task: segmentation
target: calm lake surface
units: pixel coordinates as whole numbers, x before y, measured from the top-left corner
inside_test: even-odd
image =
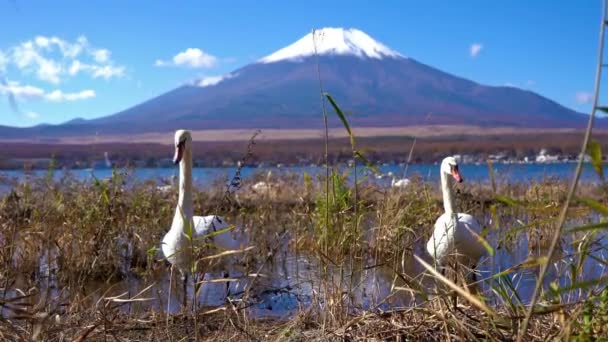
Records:
[[[549,178],[555,178],[565,180],[571,180],[577,163],[561,163],[539,164],[535,163],[523,164],[497,164],[493,165],[494,173],[497,181],[501,182],[518,183]],[[384,174],[391,172],[397,178],[401,178],[405,173],[407,178],[415,174],[427,181],[439,181],[439,164],[416,164],[408,166],[407,171],[403,165],[377,165],[378,170]],[[324,174],[325,170],[323,166],[296,166],[292,167],[242,167],[240,176],[245,180],[256,173],[271,171],[275,174],[286,173],[294,173],[301,174],[305,172],[312,175]],[[206,186],[219,179],[230,177],[234,175],[236,167],[212,168],[193,168],[194,182],[200,186]],[[170,168],[139,168],[133,170],[132,178],[139,181],[154,180],[161,182],[169,180],[173,176],[178,176],[178,167]],[[463,164],[460,171],[468,182],[487,182],[490,178],[487,164]],[[112,176],[112,169],[79,169],[67,171],[79,180],[103,179]],[[27,177],[40,177],[47,174],[47,170],[37,170],[26,172],[19,170],[0,170],[0,175],[9,179],[21,181]],[[595,182],[599,180],[591,164],[585,163],[581,177],[582,182]],[[53,176],[57,179],[63,177],[66,171],[57,170]],[[390,182],[390,178],[386,177],[383,181]],[[363,167],[358,168],[363,173]]]

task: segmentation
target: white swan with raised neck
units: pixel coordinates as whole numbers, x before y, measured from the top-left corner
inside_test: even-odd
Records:
[[[473,216],[465,213],[456,213],[454,210],[454,203],[453,182],[462,182],[463,178],[460,173],[457,160],[453,157],[446,157],[441,164],[440,170],[443,199],[444,213],[437,220],[435,224],[433,233],[427,244],[427,251],[434,258],[437,265],[442,266],[447,256],[456,254],[459,262],[465,262],[470,266],[475,267],[480,257],[486,253],[486,249],[479,237],[481,233],[481,226]]]
[[[165,258],[182,272],[188,272],[192,264],[192,252],[187,234],[187,227],[194,227],[192,234],[194,238],[207,236],[212,233],[229,227],[226,221],[217,215],[201,216],[194,216],[193,211],[192,184],[192,138],[190,132],[186,130],[178,130],[175,134],[175,154],[173,160],[175,164],[179,164],[179,197],[171,227],[162,240],[161,248]],[[207,238],[215,246],[227,250],[235,250],[241,248],[243,244],[240,240],[233,238],[229,231]],[[198,243],[205,243],[200,239],[193,239]]]

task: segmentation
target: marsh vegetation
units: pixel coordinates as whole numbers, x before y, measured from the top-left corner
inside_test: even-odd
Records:
[[[88,183],[68,176],[54,181],[52,174],[12,185],[14,189],[2,197],[0,208],[2,222],[0,231],[2,310],[0,332],[5,339],[102,339],[113,336],[120,339],[180,340],[185,337],[289,340],[358,338],[407,338],[444,340],[448,338],[501,340],[515,338],[540,265],[546,261],[551,265],[540,300],[535,309],[526,339],[567,338],[605,335],[606,278],[605,207],[606,194],[601,183],[586,184],[579,189],[578,200],[570,210],[557,256],[551,261],[543,257],[567,191],[567,183],[548,179],[532,183],[464,183],[459,185],[456,198],[458,208],[479,218],[490,251],[479,267],[479,294],[461,295],[456,309],[452,305],[453,285],[466,290],[461,277],[451,285],[436,279],[416,261],[415,254],[430,263],[423,248],[442,209],[439,184],[427,183],[414,176],[408,189],[381,187],[364,176],[354,184],[348,168],[331,171],[327,197],[324,177],[305,174],[257,175],[244,181],[238,190],[227,188],[225,179],[194,193],[195,212],[220,214],[250,235],[254,249],[243,254],[241,272],[232,286],[228,302],[214,295],[214,275],[209,268],[199,293],[197,312],[174,305],[167,314],[167,298],[179,305],[179,287],[168,289],[168,267],[158,253],[159,243],[171,221],[175,209],[176,189],[160,191],[155,182],[133,180],[128,170],[116,170],[112,178]],[[201,257],[222,253],[212,247],[200,251]],[[259,192],[251,187],[261,180],[270,185]]]

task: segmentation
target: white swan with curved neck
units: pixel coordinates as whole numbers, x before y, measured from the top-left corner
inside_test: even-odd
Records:
[[[479,238],[481,231],[481,227],[475,218],[468,214],[454,212],[454,198],[452,186],[454,181],[459,182],[463,181],[458,168],[458,163],[454,157],[447,157],[442,161],[441,168],[441,181],[443,197],[443,201],[445,213],[438,218],[435,224],[433,234],[427,244],[427,251],[435,260],[438,266],[442,266],[445,259],[448,255],[457,254],[458,262],[465,262],[474,268],[480,257],[486,253],[486,250]]]
[[[191,148],[192,140],[190,132],[186,130],[178,130],[175,134],[175,149],[174,164],[179,163],[180,172],[179,177],[179,198],[172,224],[170,229],[163,238],[161,248],[164,255],[167,260],[185,274],[189,271],[192,259],[190,243],[186,235],[186,226],[194,227],[193,238],[207,236],[212,233],[229,227],[224,219],[216,215],[204,216],[193,216],[192,181],[192,153]],[[234,238],[229,231],[208,238],[209,242],[222,249],[231,250],[240,249],[242,242]],[[206,242],[199,239],[195,243],[202,243]]]

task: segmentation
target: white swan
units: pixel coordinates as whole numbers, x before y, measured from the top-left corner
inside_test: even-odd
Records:
[[[273,171],[269,170],[266,175],[265,179],[267,180],[263,181],[260,181],[252,185],[251,187],[254,192],[267,193],[274,187],[272,183],[270,181],[272,177],[272,172]]]
[[[176,185],[175,182],[176,184],[177,176],[173,175],[162,181],[166,184],[156,186],[156,190],[164,194],[170,193]]]
[[[192,183],[192,157],[191,146],[192,140],[190,132],[186,130],[178,130],[175,134],[175,155],[173,160],[175,164],[179,163],[180,170],[179,179],[179,195],[178,202],[171,227],[162,240],[161,249],[166,259],[181,272],[184,278],[184,287],[186,287],[187,276],[193,261],[192,251],[190,247],[190,242],[186,234],[186,227],[194,227],[192,233],[195,243],[201,244],[206,242],[225,250],[235,250],[241,248],[242,242],[234,238],[229,231],[201,240],[201,237],[205,237],[215,232],[230,227],[224,219],[216,215],[204,216],[193,216]],[[224,274],[227,278],[231,269],[232,258],[227,258],[224,264]]]
[[[391,187],[403,189],[408,187],[411,182],[408,178],[397,179],[393,176],[391,183]]]
[[[435,224],[433,234],[427,244],[427,251],[435,260],[437,266],[443,266],[445,259],[448,255],[456,254],[458,263],[466,263],[474,269],[479,258],[485,254],[486,250],[479,237],[481,231],[481,227],[474,217],[468,214],[454,212],[453,180],[461,183],[463,179],[459,171],[456,159],[452,157],[447,157],[442,161],[440,170],[444,209],[445,213],[438,218]]]
[[[264,181],[259,181],[261,182],[258,182],[253,185],[252,184],[252,189],[257,192],[267,192],[269,191],[271,187],[270,184]]]

